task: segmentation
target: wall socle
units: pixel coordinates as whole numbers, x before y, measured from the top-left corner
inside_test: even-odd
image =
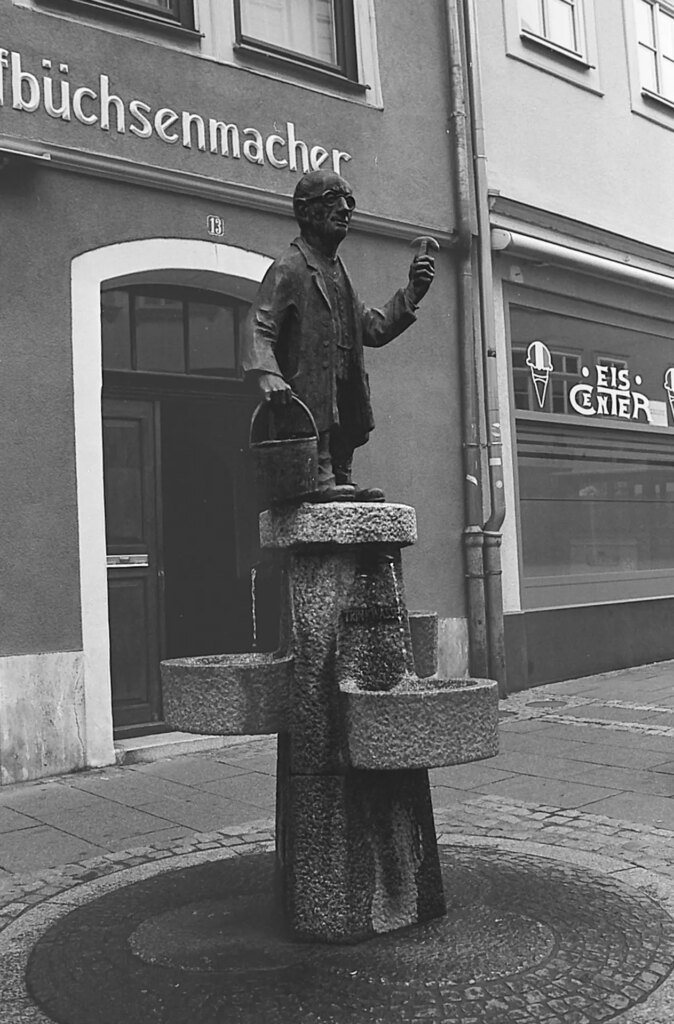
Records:
[[[0,705],[3,711],[0,721],[0,784],[5,785],[77,770],[85,766],[85,740],[81,726],[84,713],[83,652],[74,651],[7,657],[0,659]]]

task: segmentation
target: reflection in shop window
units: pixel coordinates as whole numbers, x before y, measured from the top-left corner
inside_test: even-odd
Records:
[[[627,457],[618,450],[602,455],[597,452],[579,450],[576,443],[569,442],[567,452],[559,442],[537,453],[521,453],[519,460],[520,501],[524,576],[529,578],[617,572],[626,570],[643,572],[674,568],[674,452],[670,464],[653,461],[646,450],[640,455]]]
[[[655,435],[617,434],[608,430],[594,431],[583,426],[552,430],[552,424],[518,424],[518,467],[523,597],[524,608],[587,603],[589,593],[606,601],[671,592],[674,578],[674,444],[667,436],[654,441]]]

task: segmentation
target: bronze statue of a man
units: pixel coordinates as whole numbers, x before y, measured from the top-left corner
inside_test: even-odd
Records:
[[[292,391],[312,410],[319,434],[318,498],[325,500],[383,500],[383,493],[377,489],[358,488],[351,477],[354,448],[364,444],[374,426],[367,375],[364,368],[363,346],[381,347],[391,341],[414,322],[416,307],[429,288],[435,272],[433,256],[417,256],[410,264],[408,285],[396,292],[383,309],[369,308],[359,300],[342,260],[337,255],[338,246],[347,235],[355,204],[351,187],[341,176],[329,171],[316,171],[303,175],[294,191],[293,208],[301,233],[269,269],[260,286],[251,314],[243,350],[243,368],[247,375],[255,375],[264,398],[277,405],[289,402]]]

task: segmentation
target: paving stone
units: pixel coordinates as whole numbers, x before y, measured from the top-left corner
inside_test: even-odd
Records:
[[[226,797],[228,799],[265,808],[273,807],[276,794],[276,776],[255,772],[246,772],[226,779],[204,784],[202,788],[204,792]]]
[[[43,825],[10,833],[4,835],[0,844],[0,867],[10,871],[28,871],[54,865],[61,865],[79,857],[99,854],[102,847],[46,825]]]
[[[141,805],[139,810],[148,810],[155,818],[181,825],[200,832],[213,830],[251,817],[260,808],[234,800],[220,802],[214,797],[209,799],[207,794],[201,794],[200,798],[186,802],[168,797],[157,799],[146,805]],[[155,831],[157,826],[155,821]]]
[[[590,871],[505,851],[456,846],[442,853],[449,910],[447,918],[355,946],[292,943],[283,937],[270,916],[272,857],[249,856],[190,868],[129,885],[89,902],[59,919],[36,945],[27,974],[30,991],[50,1017],[74,1024],[108,1020],[107,1007],[115,1005],[115,1019],[130,1024],[209,1024],[227,1019],[228,1024],[251,1024],[272,1019],[282,1024],[362,1024],[436,1020],[448,1024],[540,1024],[544,1021],[566,1024],[606,1019],[641,999],[662,981],[654,963],[669,969],[674,965],[674,922],[654,903],[628,887]],[[611,1010],[606,1017],[596,1009],[603,1006]]]
[[[32,827],[39,823],[36,818],[27,815],[7,807],[0,806],[0,834],[19,830]]]
[[[490,758],[488,762],[479,762],[434,769],[428,773],[432,786],[445,785],[457,789],[469,789],[477,786],[484,782],[492,782],[511,777],[512,772],[500,770],[493,764],[494,760]]]
[[[122,838],[129,838],[160,830],[165,824],[161,818],[141,808],[125,807],[111,801],[97,799],[95,803],[87,807],[65,808],[58,813],[43,810],[42,815],[47,823],[70,835],[104,847],[109,843],[115,843]]]
[[[152,798],[168,796],[177,799],[188,799],[193,795],[201,792],[201,782],[196,789],[191,783],[174,781],[157,774],[149,774],[134,770],[134,767],[119,768],[114,775],[100,775],[90,779],[83,775],[77,776],[77,788],[96,796],[132,807],[148,803]],[[232,767],[232,773],[237,775],[237,769]]]
[[[220,778],[232,777],[244,770],[237,765],[231,765],[220,761],[212,757],[185,756],[138,765],[130,766],[129,770],[141,777],[158,777],[181,784],[191,786],[214,781]]]
[[[612,795],[593,804],[593,811],[610,815],[615,818],[628,819],[646,824],[660,824],[666,827],[674,828],[674,799],[646,794],[634,794],[625,792],[617,795]]]
[[[581,782],[536,777],[528,775],[521,775],[514,778],[478,787],[481,792],[496,794],[517,798],[526,798],[529,803],[551,799],[555,800],[556,807],[577,807],[590,804],[614,795],[614,791],[604,788],[585,785]]]
[[[593,767],[587,766],[582,780],[589,785],[604,786],[618,790],[662,796],[674,796],[674,779],[668,775],[650,771],[641,771],[613,766]]]
[[[166,846],[173,845],[176,841],[191,835],[191,830],[186,826],[172,824],[167,821],[163,822],[167,827],[149,833],[136,834],[136,841],[144,845],[155,846]],[[134,836],[118,836],[111,839],[107,839],[101,843],[106,850],[115,851],[128,849],[130,844],[134,841]]]

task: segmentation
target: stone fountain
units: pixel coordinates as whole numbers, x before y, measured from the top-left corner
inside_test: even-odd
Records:
[[[445,680],[436,675],[436,642],[413,644],[402,576],[401,549],[417,540],[415,511],[410,506],[385,503],[380,489],[358,487],[350,476],[354,450],[366,442],[374,425],[363,348],[386,345],[410,327],[435,275],[436,239],[419,236],[406,282],[381,309],[366,306],[358,298],[337,250],[347,233],[356,203],[350,184],[338,175],[321,169],[304,175],[294,188],[293,209],[301,233],[267,271],[252,307],[243,344],[242,367],[264,399],[252,419],[251,446],[270,507],[260,518],[260,545],[281,559],[285,579],[280,650],[275,653],[177,659],[161,666],[165,718],[174,729],[227,734],[278,733],[276,860],[278,898],[289,932],[298,939],[348,943],[430,920],[445,912],[427,768],[489,757],[497,753],[498,687],[489,680]],[[418,635],[429,630],[429,617],[417,619]]]
[[[162,677],[166,721],[176,730],[231,735],[278,733],[276,871],[278,900],[289,934],[300,940],[349,943],[444,915],[445,909],[427,769],[485,758],[497,754],[498,684],[488,680],[440,678],[436,671],[436,634],[434,615],[410,616],[406,608],[400,550],[416,541],[416,515],[408,505],[381,503],[305,503],[274,506],[260,516],[261,547],[274,551],[284,567],[281,646],[277,652],[195,657],[163,662]]]

